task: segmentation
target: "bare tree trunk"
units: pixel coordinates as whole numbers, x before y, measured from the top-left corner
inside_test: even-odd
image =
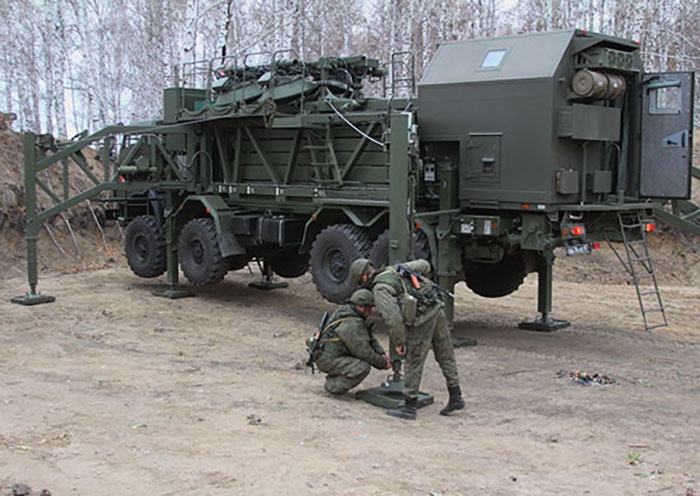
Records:
[[[54,104],[57,133],[61,136],[68,136],[66,111],[65,104],[65,82],[66,66],[68,65],[67,46],[65,19],[63,12],[63,1],[57,1],[55,5],[56,33],[56,53],[57,55],[54,68],[55,98]]]

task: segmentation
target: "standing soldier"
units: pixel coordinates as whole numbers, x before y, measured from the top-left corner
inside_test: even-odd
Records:
[[[315,365],[326,374],[325,390],[334,395],[343,394],[362,382],[370,372],[370,366],[380,369],[389,369],[391,365],[390,359],[373,334],[366,320],[374,312],[374,302],[372,292],[366,289],[359,289],[352,294],[350,304],[342,305],[333,313],[327,325],[321,332],[321,351],[315,359]]]
[[[350,269],[350,276],[355,284],[361,284],[372,290],[377,310],[387,325],[389,334],[398,354],[405,357],[404,396],[405,400],[403,408],[387,410],[388,415],[411,420],[417,419],[416,409],[423,368],[428,352],[431,348],[445,378],[449,395],[449,401],[439,414],[444,415],[465,408],[465,402],[462,396],[454,352],[439,290],[433,282],[428,279],[431,272],[430,263],[421,259],[377,270],[368,259],[361,258],[353,262]]]

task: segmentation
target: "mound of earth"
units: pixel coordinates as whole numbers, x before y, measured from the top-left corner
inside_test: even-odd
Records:
[[[104,207],[99,201],[89,201],[71,208],[47,221],[41,230],[38,241],[39,263],[40,272],[48,271],[67,272],[101,267],[121,256],[121,231],[118,226],[106,226],[104,220]],[[0,259],[0,277],[5,278],[23,274],[26,270],[26,251],[24,239],[25,196],[23,165],[24,159],[22,134],[5,129],[0,131],[0,249],[3,255]],[[39,173],[39,178],[50,191],[60,197],[63,193],[62,167],[55,166]],[[69,160],[69,195],[83,191],[94,183]],[[96,150],[85,149],[83,153],[88,169],[97,177],[104,175]],[[53,204],[47,193],[39,191],[37,202],[40,208],[46,208]]]

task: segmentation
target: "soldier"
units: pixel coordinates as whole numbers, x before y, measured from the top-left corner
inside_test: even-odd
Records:
[[[429,262],[421,259],[377,270],[370,260],[362,258],[353,262],[350,269],[350,276],[355,284],[361,284],[372,290],[377,310],[386,324],[397,353],[405,358],[404,396],[405,402],[403,408],[386,410],[388,414],[400,418],[412,420],[416,419],[417,400],[424,365],[428,352],[431,348],[445,378],[449,395],[449,400],[446,406],[440,411],[440,415],[447,415],[466,406],[462,396],[454,352],[439,290],[428,278],[431,271]]]
[[[374,302],[372,292],[366,289],[359,289],[352,294],[350,304],[342,305],[333,313],[321,336],[322,349],[314,364],[326,375],[325,390],[334,395],[343,394],[362,382],[370,372],[370,366],[380,369],[389,369],[391,365],[390,359],[374,336],[366,319],[374,312]]]

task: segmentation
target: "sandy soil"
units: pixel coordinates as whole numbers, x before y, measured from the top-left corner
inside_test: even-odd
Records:
[[[572,320],[572,327],[548,334],[517,330],[518,321],[536,316],[536,279],[530,275],[518,293],[493,301],[474,296],[461,284],[457,291],[454,335],[476,337],[479,346],[456,349],[468,409],[448,418],[437,415],[447,396],[439,370],[431,357],[424,373],[423,390],[435,395],[435,403],[422,409],[416,422],[400,421],[361,401],[332,399],[323,392],[323,377],[298,366],[304,357],[304,339],[312,332],[322,311],[333,308],[316,294],[309,276],[290,281],[290,288],[262,293],[246,286],[259,277],[244,270],[231,274],[217,287],[196,290],[197,297],[171,301],[151,295],[166,279],[142,280],[127,271],[117,230],[109,230],[104,240],[85,209],[54,220],[41,234],[39,246],[40,291],[57,297],[56,303],[32,307],[10,304],[10,298],[26,291],[23,239],[17,230],[24,213],[18,179],[18,136],[0,135],[0,177],[0,385],[0,495],[13,494],[13,484],[26,483],[36,495],[45,488],[55,495],[269,495],[396,495],[641,495],[698,496],[700,490],[700,239],[664,232],[650,239],[670,326],[645,332],[634,292],[610,249],[597,250],[592,256],[559,260],[555,266],[554,317]],[[561,372],[598,372],[614,379],[615,385],[580,386],[561,376]],[[386,372],[374,371],[360,388],[375,387],[385,378]],[[81,229],[73,239],[67,226]],[[700,190],[695,179],[693,188],[696,201]]]
[[[682,496],[700,491],[700,292],[697,285],[678,285],[671,276],[660,281],[671,326],[645,333],[631,285],[567,280],[577,265],[562,262],[555,285],[555,317],[571,319],[571,328],[547,334],[517,330],[519,320],[535,316],[536,283],[531,275],[516,294],[497,300],[480,299],[459,286],[454,335],[477,337],[478,346],[456,349],[468,409],[448,418],[437,415],[447,396],[436,362],[429,358],[422,389],[435,395],[435,403],[420,410],[415,423],[388,417],[382,410],[355,399],[337,400],[323,393],[323,377],[299,366],[304,354],[304,340],[314,327],[321,312],[332,307],[317,295],[308,275],[290,282],[290,288],[264,293],[246,287],[259,276],[242,270],[228,275],[221,286],[196,290],[197,297],[171,301],[152,295],[166,280],[141,280],[105,251],[103,270],[41,274],[40,291],[57,297],[56,303],[29,308],[9,303],[10,298],[27,291],[22,274],[7,274],[0,296],[0,374],[3,387],[0,422],[0,494],[12,494],[12,484],[25,483],[37,493],[46,487],[52,494],[333,495],[470,495],[653,494]],[[616,384],[600,386],[580,386],[557,374],[577,370],[608,375]],[[374,371],[359,388],[378,386],[387,373]]]

